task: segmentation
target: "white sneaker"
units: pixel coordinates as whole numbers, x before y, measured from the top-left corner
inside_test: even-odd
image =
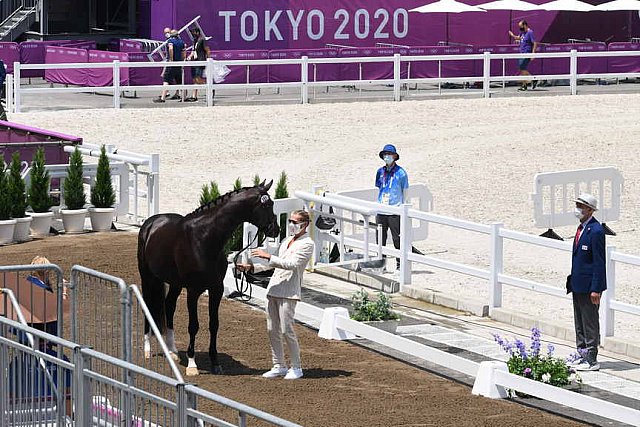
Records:
[[[600,369],[600,365],[598,363],[590,364],[588,362],[584,362],[574,367],[577,371],[597,371]]]
[[[579,358],[567,363],[567,366],[571,367],[575,367],[587,362],[584,361],[584,359]]]
[[[284,378],[284,379],[289,380],[294,380],[303,377],[303,370],[300,368],[290,368],[286,374]]]
[[[267,378],[275,378],[287,375],[288,371],[286,367],[273,366],[272,369],[262,374],[262,377]]]

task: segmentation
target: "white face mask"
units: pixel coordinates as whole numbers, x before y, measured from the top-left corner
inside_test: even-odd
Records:
[[[583,219],[585,215],[582,209],[580,209],[576,207],[574,211],[575,216],[580,220],[582,220]]]
[[[289,223],[288,226],[288,230],[290,235],[297,235],[302,230],[305,225],[304,223],[295,224],[291,223]]]
[[[387,166],[390,166],[394,161],[394,156],[390,155],[384,155],[383,158],[384,161]]]

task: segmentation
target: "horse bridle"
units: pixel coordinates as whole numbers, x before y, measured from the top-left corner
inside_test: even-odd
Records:
[[[234,267],[234,276],[236,291],[229,294],[228,298],[238,298],[242,301],[247,302],[252,298],[252,288],[250,283],[248,282],[245,271],[240,272],[241,277],[239,283],[237,272],[238,272],[237,263],[239,256],[249,248],[251,247],[258,237],[261,231],[258,231],[252,240],[246,246],[236,253],[233,259]],[[257,246],[261,246],[266,239],[266,233],[264,237],[258,242]]]

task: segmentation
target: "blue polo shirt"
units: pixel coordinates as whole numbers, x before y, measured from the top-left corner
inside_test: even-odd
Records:
[[[403,193],[409,186],[408,176],[405,170],[396,163],[390,170],[385,166],[379,168],[376,174],[375,186],[379,189],[378,199],[378,203],[394,206],[400,205],[404,202]]]

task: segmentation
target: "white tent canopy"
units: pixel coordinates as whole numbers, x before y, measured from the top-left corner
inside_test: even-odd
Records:
[[[410,12],[429,13],[451,13],[474,12],[485,12],[485,10],[475,6],[468,5],[464,3],[453,0],[437,0],[439,1],[415,8],[410,10]]]
[[[520,0],[496,0],[476,6],[486,10],[511,10],[524,11],[539,10],[539,6],[537,5]]]
[[[615,0],[610,2],[598,5],[596,10],[605,11],[640,11],[640,0]]]
[[[543,4],[538,7],[542,10],[555,11],[571,11],[584,12],[598,10],[597,7],[579,0],[555,0],[548,3]]]

